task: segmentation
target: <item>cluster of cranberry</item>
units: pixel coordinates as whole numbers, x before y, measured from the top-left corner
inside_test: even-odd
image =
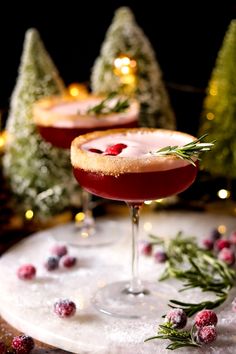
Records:
[[[216,229],[213,229],[206,238],[203,239],[202,244],[203,248],[209,251],[213,251],[218,259],[226,263],[227,265],[231,266],[235,263],[236,257],[235,259],[236,237],[236,231],[234,231],[230,234],[228,238],[227,238]],[[139,248],[140,254],[147,256],[153,255],[156,263],[162,263],[166,261],[168,257],[164,250],[158,250],[154,252],[152,243],[145,240],[142,240],[139,244]]]
[[[77,258],[73,256],[68,255],[68,250],[66,246],[62,245],[57,245],[57,244],[51,248],[50,252],[51,254],[47,259],[44,264],[45,269],[47,269],[47,271],[52,271],[58,269],[60,265],[64,268],[69,268],[73,267],[76,263],[77,262]],[[32,264],[23,264],[18,268],[17,273],[19,279],[24,280],[29,280],[33,279],[36,275],[36,267]]]
[[[216,313],[214,311],[205,309],[201,311],[196,314],[194,321],[194,329],[196,329],[194,333],[194,340],[199,344],[207,344],[211,343],[216,340],[217,334],[216,330],[216,326],[218,321]],[[183,309],[173,309],[168,312],[165,318],[166,323],[168,323],[173,328],[177,329],[181,329],[185,327],[187,323],[187,317]]]
[[[76,257],[68,255],[68,250],[66,246],[64,245],[55,245],[51,250],[51,256],[49,256],[44,265],[47,270],[50,271],[57,269],[60,265],[65,268],[69,268],[73,267],[76,263],[77,261]]]
[[[141,240],[139,243],[139,253],[146,256],[150,256],[153,255],[155,262],[160,263],[164,263],[168,258],[166,252],[163,250],[158,250],[154,252],[153,245],[153,244],[145,240]]]
[[[48,271],[52,271],[58,268],[60,264],[63,268],[70,268],[74,266],[77,261],[76,257],[68,255],[68,250],[66,246],[62,245],[54,245],[51,250],[51,255],[44,264],[44,266]],[[76,306],[74,302],[68,299],[63,299],[55,302],[54,307],[54,311],[58,316],[62,318],[66,317],[70,317],[74,315],[76,311]],[[31,280],[35,278],[36,274],[36,267],[31,264],[23,264],[18,268],[17,273],[18,278],[22,280]],[[1,349],[0,345],[0,354],[2,354]]]
[[[22,334],[24,335],[15,336],[12,341],[11,344],[11,349],[13,349],[16,354],[29,354],[35,346],[33,338],[29,336]],[[2,354],[6,354],[9,352],[8,349],[5,344],[1,341],[0,342],[0,353]]]
[[[216,254],[218,259],[224,262],[228,265],[230,266],[234,264],[235,262],[235,257],[236,235],[236,231],[231,232],[231,233],[228,238],[227,238],[216,229],[213,229],[207,237],[203,239],[202,244],[205,249],[210,251],[214,251]]]

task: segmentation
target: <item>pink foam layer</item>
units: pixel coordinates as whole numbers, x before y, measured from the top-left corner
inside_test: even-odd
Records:
[[[171,146],[176,145],[180,146],[192,141],[191,137],[186,135],[172,134],[171,132],[167,132],[161,131],[155,132],[141,132],[111,135],[106,135],[102,137],[88,142],[82,145],[82,149],[88,150],[94,148],[105,151],[107,147],[117,144],[123,143],[128,146],[119,154],[119,157],[133,157],[150,156],[150,152],[154,152],[161,148],[171,145]]]
[[[64,128],[82,128],[86,129],[93,128],[93,129],[106,127],[107,128],[111,128],[114,126],[125,126],[138,120],[139,110],[138,102],[132,100],[129,107],[126,111],[118,113],[103,114],[97,115],[92,113],[88,113],[89,108],[93,107],[100,103],[102,99],[97,97],[92,96],[83,100],[72,101],[70,100],[67,101],[62,99],[61,102],[57,99],[52,100],[52,102],[40,102],[40,104],[36,105],[34,109],[34,115],[36,123],[40,125],[50,126]],[[107,102],[107,106],[113,106],[117,100],[117,98]]]

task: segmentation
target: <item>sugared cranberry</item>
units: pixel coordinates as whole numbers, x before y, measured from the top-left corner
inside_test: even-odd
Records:
[[[235,231],[231,233],[229,239],[231,243],[231,244],[236,245],[236,231]]]
[[[167,258],[168,258],[166,253],[163,251],[156,251],[154,254],[154,258],[155,262],[159,263],[163,263],[166,262]]]
[[[60,261],[60,263],[63,267],[67,268],[71,268],[72,267],[76,264],[77,260],[77,258],[76,257],[65,255],[67,256],[62,257]]]
[[[101,154],[102,154],[102,151],[99,149],[94,148],[90,148],[89,151],[94,153]]]
[[[221,239],[217,240],[215,244],[216,248],[216,250],[220,251],[221,250],[224,248],[230,248],[231,244],[229,240],[225,239]]]
[[[180,329],[185,327],[187,322],[187,318],[186,314],[183,309],[171,309],[167,314],[165,318],[165,322],[167,322],[171,324],[172,326],[172,328]]]
[[[214,247],[214,241],[210,239],[203,239],[202,243],[204,248],[204,249],[208,250],[212,250]]]
[[[236,312],[236,296],[232,302],[232,311],[235,312]]]
[[[202,344],[207,344],[211,343],[216,340],[217,336],[216,328],[212,325],[207,325],[209,326],[205,326],[198,329],[197,334],[197,341]]]
[[[48,257],[48,258],[44,264],[45,268],[49,271],[52,271],[58,268],[59,266],[59,258],[54,256],[52,256]]]
[[[229,266],[234,264],[235,262],[235,257],[234,253],[231,249],[227,248],[223,248],[219,253],[218,255],[218,259],[224,262],[228,265],[229,265]]]
[[[207,310],[203,310],[199,312],[198,312],[195,318],[195,325],[199,328],[206,326],[214,326],[216,325],[218,320],[217,317],[216,313],[214,311],[206,309]]]
[[[222,234],[217,230],[219,229],[214,229],[212,230],[211,230],[207,238],[211,239],[213,242],[221,238]]]
[[[7,352],[7,348],[5,344],[1,341],[0,342],[0,354],[6,354]]]
[[[152,253],[153,246],[152,245],[150,242],[143,240],[139,242],[139,253],[146,256],[150,256]]]
[[[18,277],[23,280],[30,280],[34,278],[36,274],[36,267],[31,264],[24,264],[18,268],[17,273]]]
[[[54,311],[58,316],[62,318],[66,317],[70,317],[74,315],[76,311],[76,306],[74,302],[68,299],[64,299],[66,300],[61,300],[57,301],[54,305]]]
[[[12,348],[15,349],[16,353],[19,354],[28,354],[34,347],[34,341],[32,337],[24,335],[21,335],[14,337],[12,341]]]
[[[51,254],[60,258],[61,257],[67,254],[68,252],[67,247],[64,245],[54,245],[51,249]]]
[[[121,143],[117,144],[107,147],[104,154],[107,155],[111,155],[115,156],[121,153],[123,149],[124,149],[128,146],[125,144],[124,144]]]

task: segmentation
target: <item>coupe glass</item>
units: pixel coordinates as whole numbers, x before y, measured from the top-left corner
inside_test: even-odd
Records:
[[[128,128],[137,126],[139,107],[136,101],[130,100],[128,108],[118,113],[110,113],[97,115],[92,112],[88,114],[88,110],[100,104],[105,98],[90,95],[82,99],[76,99],[66,96],[61,97],[55,96],[45,98],[35,103],[33,110],[35,122],[42,138],[56,147],[69,150],[73,139],[79,135],[89,133],[95,130],[105,130],[109,128]],[[82,188],[81,194],[83,218],[81,222],[77,222],[74,229],[76,234],[69,242],[68,237],[65,241],[72,244],[82,246],[96,246],[112,242],[110,235],[114,233],[115,229],[114,222],[106,223],[106,230],[104,230],[104,225],[100,222],[95,223],[90,206],[91,204],[91,194]],[[117,96],[107,102],[111,105],[117,102],[121,98]]]
[[[109,284],[98,290],[92,300],[93,303],[98,310],[109,315],[128,318],[146,317],[152,315],[156,315],[160,307],[160,300],[157,295],[160,294],[160,286],[140,280],[139,275],[138,235],[139,213],[144,201],[149,200],[154,200],[171,196],[181,192],[188,188],[195,180],[197,173],[197,167],[185,160],[172,156],[155,156],[155,151],[166,146],[183,145],[196,139],[192,136],[184,133],[159,129],[137,128],[136,129],[110,130],[103,132],[97,132],[76,138],[72,143],[71,150],[71,159],[75,176],[78,181],[87,191],[101,197],[126,202],[130,210],[132,226],[132,248],[131,252],[132,274],[130,281],[126,280]],[[112,147],[115,152],[117,146],[117,154],[112,156],[106,153]],[[100,154],[96,153],[96,149],[104,152]]]

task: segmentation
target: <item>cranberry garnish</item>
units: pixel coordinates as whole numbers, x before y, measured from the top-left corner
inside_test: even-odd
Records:
[[[94,148],[90,148],[89,151],[94,153],[101,154],[102,154],[102,151],[99,149]]]
[[[115,156],[121,153],[123,149],[124,149],[128,146],[126,144],[120,143],[118,144],[112,145],[106,148],[105,153],[103,154],[108,155],[110,155]]]

